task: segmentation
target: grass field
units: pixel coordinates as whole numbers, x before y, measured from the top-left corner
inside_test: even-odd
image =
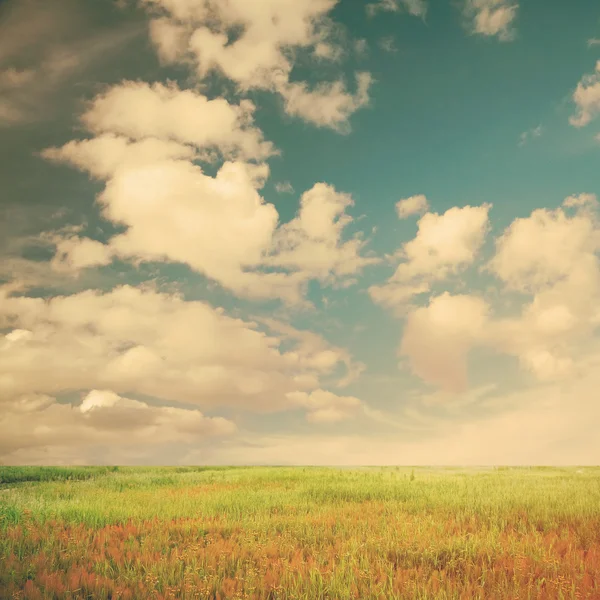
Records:
[[[300,468],[33,468],[0,467],[0,598],[104,598],[323,599],[544,598],[600,598],[600,468],[479,469],[373,468],[352,469]]]

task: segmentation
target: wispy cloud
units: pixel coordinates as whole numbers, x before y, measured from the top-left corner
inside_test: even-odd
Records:
[[[543,133],[544,130],[541,124],[536,127],[522,132],[519,138],[518,146],[522,147],[523,146],[533,139],[539,138]]]
[[[393,36],[385,36],[379,40],[378,44],[381,49],[385,52],[390,53],[395,53],[399,51],[397,47]]]
[[[381,12],[399,12],[403,10],[409,13],[410,15],[424,18],[427,13],[428,5],[427,0],[378,0],[377,2],[373,2],[366,5],[366,11],[368,16],[372,17]]]
[[[275,184],[275,188],[278,193],[293,193],[294,191],[293,187],[289,181],[282,181],[284,182],[279,182]]]
[[[38,0],[25,0],[21,2],[9,2],[0,9],[0,125],[8,126],[45,117],[52,100],[67,82],[95,63],[119,51],[126,44],[143,32],[142,26],[121,26],[116,29],[93,31],[81,16],[76,3],[66,0],[53,3],[52,8]]]

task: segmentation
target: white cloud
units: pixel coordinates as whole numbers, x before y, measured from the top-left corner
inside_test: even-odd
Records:
[[[464,9],[464,15],[468,19],[470,29],[472,33],[486,36],[496,36],[502,41],[511,41],[514,37],[514,31],[511,27],[516,17],[519,5],[512,0],[465,0]]]
[[[294,191],[293,187],[289,181],[282,181],[284,182],[279,182],[275,184],[275,190],[279,193],[293,193]]]
[[[489,398],[474,400],[480,404],[486,402],[495,404],[495,410],[484,417],[478,416],[467,406],[459,421],[453,420],[443,423],[425,422],[418,437],[403,438],[397,431],[393,436],[343,435],[334,437],[323,435],[266,435],[261,438],[252,437],[249,443],[235,443],[208,453],[191,452],[186,462],[197,464],[199,460],[214,464],[352,465],[358,466],[381,465],[454,465],[471,466],[494,465],[547,465],[562,466],[583,465],[596,466],[600,459],[600,439],[597,434],[597,423],[600,418],[600,406],[597,400],[597,391],[600,386],[598,358],[594,364],[590,364],[584,376],[575,380],[567,386],[555,384],[539,386]],[[405,424],[408,430],[415,419],[407,417]]]
[[[345,387],[357,379],[365,369],[364,365],[353,360],[349,352],[341,348],[332,346],[320,335],[308,330],[300,330],[287,323],[271,318],[261,317],[254,320],[265,325],[272,333],[280,335],[282,339],[292,343],[296,349],[289,353],[288,359],[292,364],[305,369],[316,369],[321,373],[326,373],[330,374],[342,364],[344,368],[343,376],[335,382],[335,386],[341,388]],[[315,389],[318,385],[318,380],[312,375],[303,374],[294,377],[294,381],[301,382]]]
[[[429,208],[429,204],[426,197],[421,194],[402,199],[396,203],[396,210],[399,218],[404,219],[416,214],[422,215],[427,212]]]
[[[337,192],[334,187],[319,182],[301,196],[299,215],[278,229],[274,237],[274,248],[270,257],[266,260],[266,264],[295,270],[304,273],[306,277],[325,281],[332,277],[344,277],[354,274],[367,265],[375,263],[378,259],[359,256],[364,243],[357,236],[344,243],[341,238],[344,229],[353,219],[344,211],[354,203],[349,195]]]
[[[379,0],[376,2],[372,2],[366,5],[367,14],[372,17],[373,16],[380,12],[398,12],[403,9],[411,15],[424,18],[427,14],[428,4],[427,0]]]
[[[293,116],[299,116],[319,127],[328,127],[344,133],[349,131],[348,118],[360,108],[369,104],[369,91],[372,81],[370,73],[363,72],[356,75],[357,89],[354,95],[348,92],[345,85],[341,80],[333,82],[321,83],[311,90],[305,82],[284,82],[279,86],[279,91],[284,100],[286,113]]]
[[[338,61],[342,59],[344,53],[343,49],[339,46],[334,45],[330,43],[322,42],[318,42],[314,48],[313,55],[316,59],[321,60],[328,60],[334,62]]]
[[[190,34],[189,28],[174,21],[168,18],[154,18],[150,23],[149,28],[150,38],[156,48],[159,57],[162,62],[166,64],[173,64],[184,59],[187,51],[187,45]]]
[[[374,302],[392,310],[398,316],[405,316],[406,312],[410,308],[410,304],[414,297],[429,292],[431,287],[429,282],[423,281],[418,283],[410,284],[395,282],[390,279],[384,285],[374,285],[369,287],[368,291],[371,298]]]
[[[91,446],[102,446],[119,449],[129,446],[159,445],[171,442],[197,444],[205,439],[231,435],[238,430],[234,422],[220,417],[206,417],[199,410],[149,405],[143,402],[122,397],[109,390],[90,390],[78,407],[57,402],[51,397],[40,395],[23,396],[8,404],[4,404],[0,422],[0,456],[8,456],[19,451],[53,447],[68,444],[72,452],[80,452]]]
[[[442,215],[435,213],[427,213],[418,220],[418,231],[416,237],[403,245],[396,255],[403,261],[384,285],[369,287],[369,292],[373,300],[402,312],[412,295],[427,292],[433,282],[442,280],[461,271],[473,263],[482,245],[489,227],[488,214],[491,205],[486,204],[476,207],[454,207],[448,210]],[[423,201],[413,199],[405,207],[412,208],[416,205],[423,206]]]
[[[165,260],[184,263],[236,292],[243,292],[245,285],[253,283],[251,272],[244,275],[242,268],[259,265],[265,252],[269,249],[278,218],[275,207],[265,203],[257,191],[268,168],[236,162],[225,162],[214,178],[204,174],[201,168],[187,161],[166,160],[137,166],[120,165],[98,199],[104,217],[109,221],[127,226],[126,231],[110,239],[108,253],[125,258],[137,258],[148,261]],[[78,251],[72,241],[69,246],[71,252]],[[293,288],[287,293],[294,297],[298,294]],[[67,256],[66,261],[72,264],[75,260]],[[289,288],[291,282],[281,282]],[[256,292],[259,296],[263,293],[257,288]]]
[[[338,0],[265,0],[259,7],[244,0],[232,0],[226,3],[209,0],[182,3],[169,0],[147,0],[143,3],[158,17],[150,24],[151,38],[156,46],[160,58],[165,62],[193,63],[200,78],[204,78],[214,71],[234,82],[242,92],[252,89],[262,89],[280,94],[283,98],[286,112],[322,127],[344,130],[348,128],[347,119],[357,110],[368,103],[369,74],[359,74],[358,91],[354,95],[347,91],[344,81],[324,82],[311,91],[304,81],[291,82],[290,77],[298,51],[310,52],[314,57],[336,61],[343,55],[343,48],[332,38],[333,26],[327,16]]]
[[[72,235],[51,237],[58,248],[52,265],[56,270],[78,272],[81,268],[108,264],[115,257],[134,260],[182,262],[237,294],[253,298],[279,298],[289,303],[302,304],[304,292],[309,279],[317,279],[325,284],[347,279],[377,260],[360,256],[365,243],[356,235],[342,241],[343,229],[353,221],[345,210],[353,204],[350,197],[325,184],[317,184],[302,195],[299,216],[278,228],[278,214],[274,206],[265,202],[259,193],[269,173],[268,166],[234,159],[224,163],[212,177],[193,161],[207,152],[251,158],[264,158],[273,148],[252,125],[250,107],[229,105],[226,101],[208,101],[201,95],[171,87],[124,83],[110,90],[93,101],[83,120],[99,136],[93,139],[69,142],[61,148],[49,148],[41,154],[48,159],[70,163],[108,182],[98,199],[104,218],[127,229],[111,238],[106,245]],[[186,118],[199,124],[197,128],[188,126]]]
[[[579,374],[575,356],[590,340],[600,322],[600,266],[597,255],[600,244],[600,228],[595,210],[597,203],[594,194],[582,194],[566,198],[562,206],[576,209],[574,216],[568,216],[562,208],[554,210],[540,209],[533,212],[530,217],[516,220],[497,240],[496,254],[487,267],[503,281],[508,289],[531,295],[531,301],[524,306],[519,317],[498,319],[489,332],[489,344],[500,351],[517,356],[522,366],[540,380],[561,379]]]
[[[23,395],[40,394],[53,395],[83,389],[106,389],[120,395],[139,394],[206,407],[238,406],[247,410],[283,410],[291,408],[286,393],[308,391],[320,387],[322,377],[332,376],[338,379],[356,372],[358,368],[346,351],[330,345],[318,335],[294,330],[284,330],[278,335],[271,335],[259,330],[256,324],[226,316],[223,311],[198,301],[185,302],[181,297],[152,290],[123,286],[106,293],[90,290],[68,296],[58,296],[47,300],[12,295],[3,287],[0,305],[0,329],[13,329],[0,337],[0,401],[9,403]],[[284,340],[288,349],[284,352],[278,348]]]
[[[596,38],[592,38],[588,40],[588,45],[589,47],[593,47],[599,45],[600,45],[600,39]]]
[[[451,296],[445,294],[431,300],[429,306],[416,309],[408,314],[401,350],[409,358],[414,372],[428,382],[452,391],[464,389],[467,381],[466,357],[470,347],[479,346],[516,357],[522,368],[542,382],[579,376],[580,372],[576,358],[583,347],[590,342],[600,321],[600,264],[596,254],[600,246],[600,229],[596,214],[597,200],[593,194],[581,194],[565,199],[563,206],[576,209],[575,215],[568,216],[562,208],[554,210],[538,209],[526,218],[516,219],[496,241],[496,251],[487,268],[505,284],[507,290],[514,290],[530,295],[531,300],[525,301],[518,316],[493,317],[488,304],[473,296]]]
[[[577,270],[595,262],[594,252],[598,249],[598,243],[595,220],[584,212],[579,212],[569,218],[561,208],[555,210],[539,209],[533,211],[530,217],[516,219],[496,241],[496,253],[489,265],[489,269],[512,289],[527,292],[536,292],[555,284],[573,275]],[[587,195],[576,198],[570,196],[565,202],[565,206],[570,207],[588,203],[593,196]]]
[[[519,140],[519,146],[523,146],[529,141],[533,139],[538,138],[542,135],[543,131],[542,124],[536,127],[521,133]]]
[[[316,423],[333,423],[353,418],[362,413],[363,405],[359,399],[351,396],[340,396],[328,391],[317,389],[309,393],[303,392],[296,392],[290,393],[286,396],[291,402],[307,410],[308,411],[306,417],[309,422]]]
[[[600,59],[596,64],[594,73],[590,75],[585,75],[578,84],[574,92],[572,97],[577,109],[577,114],[568,119],[572,125],[576,127],[582,127],[588,125],[600,112]]]
[[[399,351],[400,355],[408,357],[412,371],[426,382],[456,393],[466,390],[468,386],[467,369],[467,359],[469,350],[485,337],[489,307],[481,298],[465,295],[451,295],[447,292],[431,299],[428,306],[414,309],[408,315]]]
[[[374,301],[391,308],[407,319],[399,354],[407,357],[413,372],[427,382],[450,392],[464,391],[467,386],[467,356],[472,348],[479,347],[515,357],[524,371],[541,381],[568,380],[581,374],[577,359],[582,349],[589,345],[600,322],[600,265],[597,253],[600,248],[600,225],[597,214],[598,202],[595,194],[584,193],[567,197],[559,209],[536,209],[529,217],[516,219],[496,240],[496,252],[485,268],[500,279],[506,291],[525,294],[520,309],[512,316],[495,316],[488,302],[474,295],[451,295],[447,293],[431,298],[427,307],[410,307],[411,296],[428,292],[432,281],[442,278],[473,262],[487,229],[487,204],[477,218],[459,217],[461,209],[451,209],[452,218],[444,224],[444,216],[434,215],[428,226],[420,226],[417,237],[403,246],[402,253],[407,260],[385,285],[371,287],[369,291]]]
[[[233,105],[223,98],[210,99],[192,90],[181,90],[174,84],[167,85],[128,81],[112,87],[95,98],[81,119],[88,130],[96,134],[110,133],[127,136],[132,140],[142,140],[149,137],[191,145],[204,150],[217,150],[227,158],[253,159],[262,160],[274,154],[273,145],[263,139],[262,132],[253,124],[254,104],[248,100],[242,100],[239,105]]]
[[[563,203],[563,206],[567,208],[576,208],[578,209],[587,207],[594,208],[598,208],[598,200],[595,194],[586,193],[582,193],[577,195],[573,195],[566,198]]]
[[[230,434],[236,431],[235,423],[222,418],[207,418],[200,411],[166,406],[149,406],[147,403],[122,397],[109,390],[92,390],[84,397],[79,409],[80,413],[84,415],[85,423],[96,429],[126,429],[130,431],[140,427],[144,428],[151,427],[157,432],[161,431],[164,436],[164,429],[173,428],[177,434],[188,434],[195,435],[200,434],[215,435]]]
[[[88,238],[81,238],[77,236],[70,236],[56,239],[56,252],[51,262],[51,267],[56,271],[61,271],[78,274],[80,270],[84,269],[91,266],[95,267],[107,265],[111,263],[113,258],[112,253],[109,247],[102,243]]]
[[[103,134],[91,139],[71,141],[59,148],[49,148],[42,151],[41,156],[52,161],[69,163],[82,170],[87,171],[94,177],[100,179],[110,179],[116,172],[125,168],[137,168],[146,165],[170,160],[187,159],[191,161],[197,158],[198,152],[194,147],[185,145],[172,141],[147,137],[136,142],[132,142],[125,137],[112,134]]]
[[[399,266],[394,277],[397,281],[408,281],[420,276],[426,276],[435,279],[441,279],[473,263],[489,228],[488,213],[491,205],[486,204],[479,206],[453,207],[441,215],[434,213],[427,213],[418,220],[418,231],[415,238],[403,245],[399,255],[405,260]]]
[[[312,47],[322,40],[323,18],[336,4],[336,0],[265,0],[259,9],[242,0],[233,0],[226,5],[215,2],[210,4],[217,22],[211,30],[206,19],[196,20],[195,29],[188,44],[197,61],[199,73],[203,76],[215,68],[245,89],[256,88],[273,88],[277,78],[282,72],[287,78],[293,66],[286,54],[285,49]],[[235,27],[242,28],[242,33],[232,44],[228,43],[228,33]]]

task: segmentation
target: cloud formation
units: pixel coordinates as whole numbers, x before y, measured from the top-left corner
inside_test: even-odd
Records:
[[[255,323],[229,317],[222,310],[198,301],[186,301],[180,296],[122,285],[107,293],[91,290],[68,296],[56,296],[47,300],[14,295],[9,288],[3,288],[0,306],[0,329],[10,330],[0,337],[0,401],[9,403],[30,394],[52,395],[83,389],[106,389],[122,395],[139,394],[206,407],[238,406],[250,411],[290,409],[286,393],[308,391],[318,388],[321,380],[346,369],[348,374],[356,368],[348,353],[329,344],[318,335],[312,333],[307,341],[301,333],[283,330],[278,337],[259,330]],[[278,348],[284,341],[290,348],[284,351]]]
[[[589,124],[600,112],[600,59],[596,64],[594,73],[590,75],[586,75],[581,79],[573,93],[572,97],[578,112],[569,119],[572,126],[579,127],[583,127]]]
[[[83,396],[82,402],[78,406],[57,402],[50,396],[35,394],[21,396],[11,403],[3,403],[0,419],[0,457],[10,459],[20,453],[69,445],[72,452],[81,452],[90,447],[103,446],[116,450],[152,445],[157,449],[168,443],[198,444],[208,439],[232,435],[238,430],[232,421],[219,417],[206,417],[199,410],[149,405],[143,402],[122,397],[109,390],[92,390]]]
[[[488,213],[492,205],[486,204],[479,206],[453,207],[441,215],[436,213],[428,212],[418,219],[418,234],[411,240],[403,244],[395,255],[401,261],[395,272],[383,285],[369,287],[369,293],[374,301],[400,313],[404,311],[414,295],[428,292],[434,282],[443,280],[465,269],[473,263],[482,245],[489,228]],[[400,202],[396,207],[401,218],[425,208],[424,196],[416,196]]]
[[[400,219],[405,219],[413,215],[421,215],[427,212],[429,208],[429,204],[425,195],[421,194],[402,199],[396,203],[396,210],[397,214]]]
[[[410,309],[408,313],[399,354],[407,357],[413,372],[427,382],[452,392],[465,391],[467,387],[467,354],[475,346],[516,357],[521,367],[539,381],[554,381],[576,376],[580,373],[577,361],[580,351],[593,340],[595,330],[600,324],[600,264],[597,254],[600,249],[600,226],[597,213],[598,202],[594,194],[580,194],[566,198],[561,207],[554,210],[540,209],[533,211],[529,217],[516,219],[496,240],[496,252],[485,268],[500,280],[507,292],[517,292],[530,298],[524,300],[519,312],[513,316],[496,316],[489,302],[475,294],[455,296],[446,292],[430,299],[429,306]]]
[[[470,31],[474,34],[490,37],[495,36],[501,41],[509,41],[514,39],[515,32],[512,27],[513,23],[516,18],[519,6],[518,3],[512,0],[465,0],[463,11],[465,17],[468,21]]]
[[[372,17],[381,12],[399,12],[403,10],[413,16],[425,18],[428,8],[428,4],[427,0],[377,0],[379,1],[368,3],[366,6],[366,11],[369,16]]]
[[[50,10],[46,2],[39,0],[24,0],[4,3],[0,8],[0,126],[11,126],[40,119],[47,115],[57,94],[68,82],[94,64],[102,63],[136,39],[142,31],[140,27],[124,25],[111,30],[102,30],[84,35],[90,27],[76,2],[69,0],[56,0]]]
[[[203,79],[214,72],[234,82],[241,92],[258,89],[276,93],[283,99],[285,111],[290,115],[299,117],[320,127],[327,127],[348,132],[348,118],[358,109],[368,104],[371,79],[369,73],[357,73],[357,90],[352,94],[342,79],[324,82],[311,89],[305,81],[292,81],[291,76],[297,52],[309,52],[321,59],[337,60],[343,52],[332,35],[333,25],[327,16],[338,0],[265,0],[258,8],[243,0],[232,0],[226,3],[209,0],[174,2],[170,0],[143,0],[143,4],[154,18],[150,25],[151,38],[161,59],[166,63],[192,64],[198,77]]]
[[[451,295],[446,292],[439,296],[432,298],[427,306],[414,309],[408,314],[399,352],[400,356],[408,357],[411,370],[426,382],[452,392],[463,392],[468,388],[467,359],[469,350],[485,336],[489,309],[487,303],[478,297],[466,295]]]
[[[543,128],[541,124],[536,127],[523,132],[520,136],[518,145],[522,147],[523,146],[533,139],[539,138],[543,133]]]
[[[182,90],[175,84],[164,85],[159,83],[151,84],[143,82],[125,81],[96,96],[81,119],[87,130],[97,135],[108,134],[123,136],[132,141],[142,141],[150,138],[192,146],[205,153],[216,152],[226,158],[245,160],[263,160],[276,153],[273,144],[264,140],[262,132],[253,124],[255,107],[251,101],[243,100],[237,105],[229,103],[225,98],[220,97],[210,100],[204,95],[192,90]]]
[[[279,216],[274,206],[265,202],[259,193],[270,172],[263,160],[275,152],[252,122],[253,105],[246,100],[235,106],[221,98],[210,101],[200,94],[170,86],[125,82],[108,90],[94,99],[81,120],[97,137],[70,142],[59,148],[47,148],[41,155],[50,160],[69,163],[107,182],[97,200],[104,219],[127,228],[104,244],[74,235],[53,237],[58,251],[52,263],[55,269],[65,271],[109,264],[113,257],[129,260],[182,262],[238,295],[253,298],[279,298],[291,304],[301,304],[308,280],[316,279],[325,284],[352,276],[377,260],[361,256],[365,243],[357,234],[343,241],[343,229],[353,221],[346,211],[353,203],[349,195],[338,192],[331,186],[319,183],[302,195],[298,217],[278,227]],[[196,162],[205,158],[211,162],[227,159],[212,177]]]

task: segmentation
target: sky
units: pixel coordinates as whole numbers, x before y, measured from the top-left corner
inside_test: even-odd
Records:
[[[0,462],[4,464],[591,465],[600,464],[600,260],[600,4],[593,0],[56,0],[0,0]]]

